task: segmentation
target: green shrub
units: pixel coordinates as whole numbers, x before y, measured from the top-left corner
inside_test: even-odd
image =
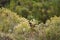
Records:
[[[23,18],[20,18],[20,24],[18,24],[18,25],[14,27],[14,32],[18,34],[21,33],[25,32],[29,32],[30,28],[30,25],[27,19]]]
[[[14,31],[13,30],[14,26],[18,25],[20,22],[20,17],[15,13],[7,9],[3,8],[1,9],[0,10],[0,25],[1,29],[0,30],[4,32]]]
[[[47,40],[60,40],[60,17],[55,17],[57,16],[51,18],[51,23],[50,21],[49,25],[46,30],[46,36]]]

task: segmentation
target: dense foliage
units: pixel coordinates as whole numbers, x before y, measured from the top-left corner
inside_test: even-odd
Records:
[[[0,0],[0,40],[60,40],[60,6],[59,3],[60,5],[60,0]]]

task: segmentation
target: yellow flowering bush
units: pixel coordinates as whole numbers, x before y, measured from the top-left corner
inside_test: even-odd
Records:
[[[46,36],[47,40],[60,40],[60,17],[54,16],[56,17],[52,17],[51,20],[51,22],[50,22],[48,27],[46,29]]]
[[[30,30],[30,25],[27,19],[23,18],[20,19],[20,24],[18,24],[18,25],[14,27],[14,32],[16,33],[27,32]]]
[[[0,27],[3,29],[0,29],[4,32],[14,31],[12,30],[14,27],[14,26],[20,23],[20,17],[15,13],[7,9],[3,8],[1,9],[0,10]]]

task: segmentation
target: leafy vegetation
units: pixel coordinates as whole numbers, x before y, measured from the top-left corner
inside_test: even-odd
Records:
[[[60,0],[0,0],[0,40],[60,40],[60,6],[59,3],[60,5]]]

